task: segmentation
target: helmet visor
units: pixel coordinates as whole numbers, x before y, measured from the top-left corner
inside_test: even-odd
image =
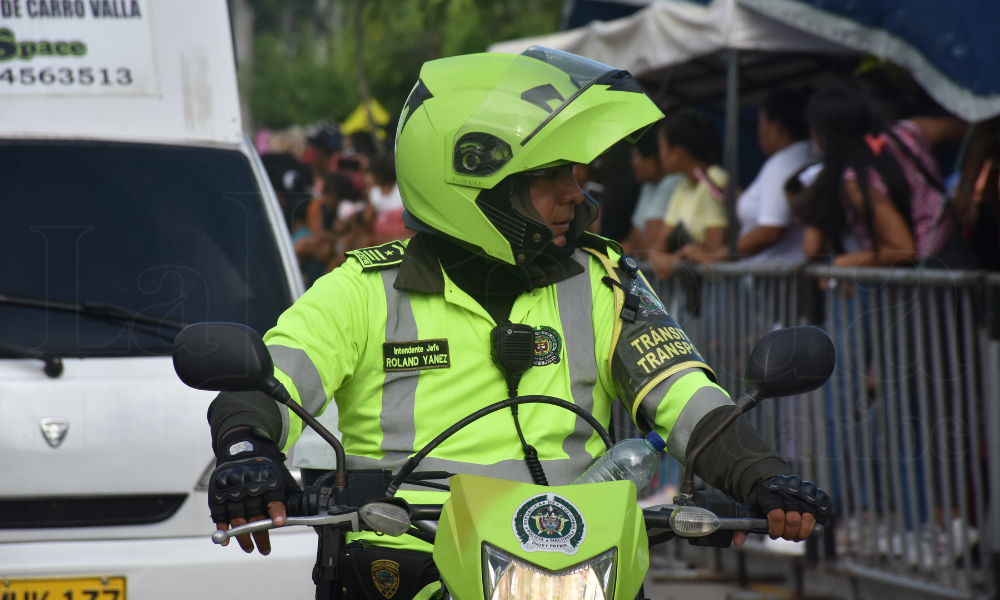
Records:
[[[498,171],[539,131],[585,90],[604,75],[616,70],[608,66],[573,54],[533,45],[515,59],[492,91],[456,134],[454,149],[454,169],[456,174],[471,176],[489,176]]]

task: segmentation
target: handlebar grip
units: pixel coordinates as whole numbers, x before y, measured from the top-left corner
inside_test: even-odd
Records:
[[[305,516],[306,512],[305,508],[306,496],[304,493],[292,493],[287,496],[285,504],[286,508],[286,515],[290,517],[293,516]]]
[[[737,505],[737,512],[738,518],[747,519],[759,520],[761,523],[752,527],[747,531],[754,533],[768,534],[768,525],[766,516],[756,506],[741,505]],[[813,536],[823,536],[825,532],[824,527],[817,523],[814,527]]]
[[[763,519],[766,523],[766,516],[760,509],[755,506],[736,504],[736,513],[738,518],[759,519]]]
[[[769,532],[768,521],[765,519],[723,519],[720,529],[738,531],[746,531],[749,533],[754,533],[767,535]],[[817,537],[823,536],[825,532],[824,526],[816,524],[811,535]]]
[[[720,518],[720,525],[719,530],[738,531],[746,531],[750,533],[768,534],[769,528],[767,519],[760,516],[760,511],[750,507],[740,505],[737,510],[738,518]],[[669,518],[672,511],[656,510],[644,510],[643,514],[647,530],[657,528],[670,529]],[[823,536],[825,531],[822,525],[816,524],[812,536]]]

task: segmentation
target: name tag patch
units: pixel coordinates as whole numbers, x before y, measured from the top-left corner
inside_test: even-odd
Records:
[[[450,356],[447,339],[432,339],[404,342],[387,342],[383,344],[383,363],[384,371],[406,371],[427,369],[450,368]]]

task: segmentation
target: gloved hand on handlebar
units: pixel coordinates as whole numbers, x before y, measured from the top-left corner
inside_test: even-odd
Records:
[[[828,494],[811,482],[805,481],[794,475],[780,475],[766,479],[759,479],[755,482],[747,499],[747,505],[758,507],[766,515],[769,526],[769,534],[772,539],[781,538],[794,541],[804,540],[811,535],[817,523],[825,524],[832,512],[832,502]],[[734,538],[734,542],[738,547],[745,539],[746,533],[739,532]]]
[[[272,441],[254,434],[250,427],[239,427],[226,432],[215,449],[217,458],[216,468],[210,478],[208,499],[212,517],[220,531],[270,517],[277,527],[283,525],[286,518],[285,499],[287,493],[302,491],[284,465],[285,457]],[[248,535],[236,536],[241,548],[248,553],[254,552],[254,540],[261,555],[270,554],[269,532],[265,531]]]

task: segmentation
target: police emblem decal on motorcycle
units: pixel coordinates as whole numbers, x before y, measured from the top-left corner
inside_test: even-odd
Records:
[[[515,514],[512,522],[513,532],[520,542],[522,550],[529,552],[539,551],[560,552],[569,555],[575,554],[586,535],[586,523],[580,511],[568,500],[551,492],[530,498],[520,505]]]
[[[390,560],[376,560],[372,562],[372,574],[373,580],[381,595],[387,599],[391,598],[398,589],[400,580],[398,563]]]
[[[560,358],[562,346],[561,336],[554,328],[547,326],[540,326],[536,328],[535,337],[535,354],[533,362],[533,366],[544,366],[560,362]]]

